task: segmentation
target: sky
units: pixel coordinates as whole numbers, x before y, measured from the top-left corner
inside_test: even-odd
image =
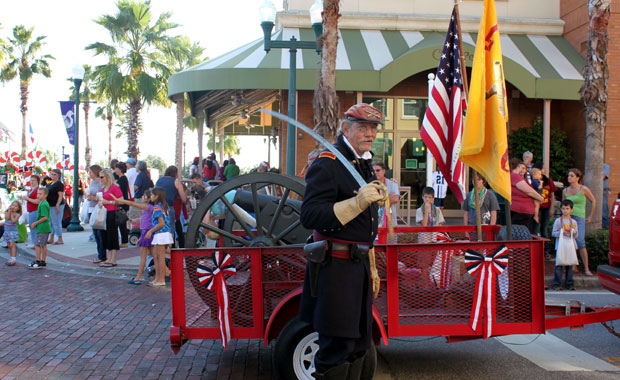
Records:
[[[67,100],[70,95],[72,68],[77,64],[89,64],[93,66],[104,63],[104,58],[94,56],[83,48],[94,42],[111,42],[105,29],[92,21],[102,15],[116,13],[116,2],[112,0],[22,0],[3,3],[0,15],[0,36],[6,40],[15,25],[34,26],[34,36],[47,35],[46,44],[40,52],[53,55],[56,59],[51,61],[52,77],[48,79],[38,75],[31,81],[28,108],[27,123],[32,125],[36,141],[45,149],[55,150],[59,156],[64,144],[66,153],[72,152],[60,113],[59,100]],[[214,58],[249,42],[262,37],[258,9],[263,0],[196,1],[192,0],[151,0],[154,18],[163,12],[172,12],[170,20],[183,26],[173,30],[174,34],[185,35],[205,48],[205,57]],[[161,107],[145,107],[142,116],[143,131],[139,138],[140,158],[150,154],[161,156],[168,164],[174,164],[176,113],[173,105],[168,109]],[[0,86],[0,121],[13,131],[15,141],[10,146],[0,143],[0,152],[9,149],[19,152],[21,148],[21,131],[22,119],[20,110],[19,81],[16,79]],[[267,147],[263,137],[241,137],[241,156],[235,157],[240,168],[250,168],[267,159]],[[92,110],[89,119],[89,133],[94,162],[107,158],[108,142],[107,122],[95,119]],[[184,138],[186,145],[186,162],[198,155],[197,138],[195,133],[187,131]],[[112,148],[114,157],[125,159],[127,146],[125,138],[117,139],[113,137]],[[85,142],[84,117],[80,110],[80,163],[83,164]],[[271,145],[272,166],[276,166],[277,155]]]

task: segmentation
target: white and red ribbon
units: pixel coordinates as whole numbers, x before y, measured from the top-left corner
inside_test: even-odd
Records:
[[[504,245],[487,255],[468,249],[465,253],[465,263],[467,270],[472,276],[476,276],[476,281],[473,300],[473,304],[470,319],[471,328],[477,333],[482,325],[483,316],[486,327],[483,331],[483,337],[486,339],[492,335],[492,329],[495,322],[495,318],[496,304],[495,300],[496,284],[496,276],[505,271],[508,265],[508,250]]]
[[[218,309],[218,318],[220,327],[222,343],[225,349],[227,344],[231,337],[231,314],[229,306],[229,300],[227,288],[224,275],[232,275],[236,273],[236,267],[231,265],[232,257],[230,254],[216,251],[211,258],[213,262],[213,268],[209,268],[203,265],[198,265],[196,273],[201,284],[206,286],[206,288],[215,292]]]

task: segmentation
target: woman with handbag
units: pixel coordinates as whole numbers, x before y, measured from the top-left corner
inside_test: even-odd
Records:
[[[102,168],[98,165],[92,165],[89,169],[88,173],[91,180],[86,192],[86,197],[88,201],[88,214],[89,224],[92,222],[93,214],[98,203],[97,193],[102,192],[102,184],[100,179],[100,175]],[[96,264],[107,261],[107,257],[103,242],[105,231],[106,230],[93,228],[92,231],[94,240],[95,240],[97,248],[98,257],[92,261]]]
[[[115,183],[113,173],[111,169],[104,169],[100,174],[100,178],[103,186],[102,190],[103,194],[103,198],[100,202],[105,208],[107,212],[106,219],[106,229],[103,236],[103,245],[107,252],[107,261],[101,262],[100,267],[113,267],[117,266],[116,260],[119,248],[119,240],[117,218],[118,205],[114,198],[122,198],[122,193],[120,189]]]

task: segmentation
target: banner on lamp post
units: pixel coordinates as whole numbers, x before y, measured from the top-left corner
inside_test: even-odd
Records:
[[[74,108],[75,104],[74,101],[60,101],[60,106],[64,124],[68,135],[70,144],[74,146],[75,126],[75,119]]]

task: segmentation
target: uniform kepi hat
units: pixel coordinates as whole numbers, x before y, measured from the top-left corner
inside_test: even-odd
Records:
[[[369,123],[384,124],[384,120],[382,112],[376,108],[369,105],[365,103],[359,103],[349,108],[345,113],[345,119],[356,122],[361,123]]]

